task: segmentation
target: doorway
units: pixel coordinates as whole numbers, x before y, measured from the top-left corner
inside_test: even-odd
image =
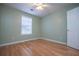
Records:
[[[79,49],[79,7],[77,7],[73,9],[68,11],[67,14],[67,45],[73,48],[78,49]]]

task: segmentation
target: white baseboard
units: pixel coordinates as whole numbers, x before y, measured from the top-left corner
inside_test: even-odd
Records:
[[[3,44],[0,44],[0,48],[2,46],[5,46],[15,44],[27,41],[36,40],[39,38],[34,38],[30,39],[24,40],[12,42]]]
[[[48,41],[55,42],[60,44],[67,45],[67,43],[57,41],[52,39],[42,37],[40,38]]]
[[[3,46],[15,44],[27,41],[35,40],[40,39],[48,40],[49,41],[58,43],[66,45],[66,43],[61,42],[54,40],[42,37],[38,37],[40,38],[34,38],[25,40],[12,42],[3,44],[0,44],[0,47]]]

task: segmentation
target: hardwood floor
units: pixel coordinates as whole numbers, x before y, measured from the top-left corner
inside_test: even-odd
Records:
[[[0,56],[79,56],[79,51],[75,49],[68,47],[64,45],[52,42],[40,39],[36,40],[34,40],[26,42],[15,44],[6,46],[0,47]]]

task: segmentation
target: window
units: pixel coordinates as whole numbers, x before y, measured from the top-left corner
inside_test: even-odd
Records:
[[[21,34],[23,35],[28,34],[32,34],[32,18],[26,17],[27,16],[22,16],[21,25]]]

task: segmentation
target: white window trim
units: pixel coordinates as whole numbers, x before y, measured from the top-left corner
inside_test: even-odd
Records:
[[[21,35],[31,35],[32,34],[32,18],[28,17],[28,16],[24,16],[23,14],[22,19],[21,19]],[[28,18],[30,20],[31,24],[30,23],[28,24],[29,25],[31,26],[30,28],[31,28],[30,30],[30,32],[26,31],[24,28],[25,32],[23,32],[23,28],[22,28],[23,26],[27,26],[27,24],[23,24],[23,18]],[[24,21],[28,21],[28,20],[24,20]],[[29,28],[29,27],[28,27]]]

